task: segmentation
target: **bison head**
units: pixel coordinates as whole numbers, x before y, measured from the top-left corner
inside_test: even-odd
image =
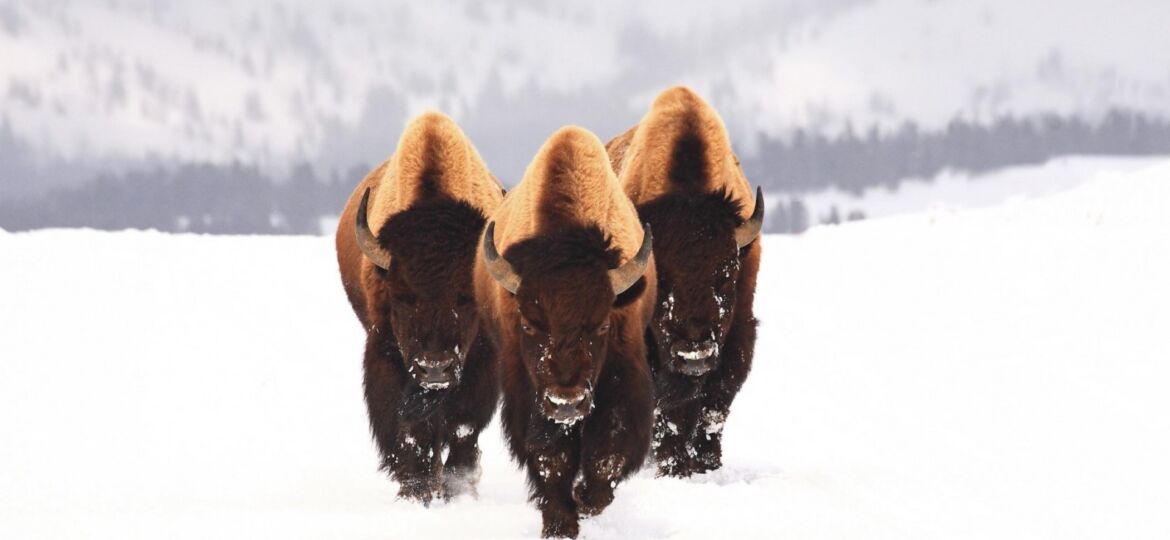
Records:
[[[376,310],[388,315],[389,325],[405,363],[404,368],[418,385],[427,390],[445,389],[459,382],[467,354],[477,334],[479,321],[472,290],[472,272],[478,236],[486,220],[481,212],[465,203],[444,198],[426,200],[391,216],[376,237],[369,229],[366,214],[369,191],[367,190],[358,211],[356,224],[358,243],[365,256],[377,267],[375,271],[384,285],[385,294],[378,295]]]
[[[739,217],[739,206],[724,192],[698,195],[689,193],[669,194],[639,207],[640,214],[662,232],[654,247],[658,278],[658,297],[652,329],[657,345],[659,367],[684,376],[703,376],[718,366],[719,354],[733,319],[741,254],[757,237],[762,226],[764,207],[762,191],[758,190],[753,215],[746,222]]]
[[[647,287],[643,276],[651,255],[652,238],[648,227],[644,228],[642,245],[635,256],[619,267],[620,254],[597,227],[573,227],[551,235],[524,240],[510,247],[502,258],[495,249],[494,223],[490,223],[484,237],[484,257],[487,268],[498,283],[514,295],[518,310],[516,321],[520,353],[541,411],[547,419],[570,426],[585,417],[593,407],[593,390],[603,367],[612,324],[618,323],[614,310],[633,303]]]

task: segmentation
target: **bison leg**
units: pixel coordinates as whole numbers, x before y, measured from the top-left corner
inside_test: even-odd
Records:
[[[441,449],[438,431],[432,422],[423,421],[411,424],[403,424],[398,434],[394,456],[393,476],[400,484],[398,497],[428,505],[439,491],[442,471]]]
[[[610,371],[599,385],[597,406],[586,421],[583,435],[581,472],[573,493],[579,512],[584,515],[597,515],[613,501],[616,485],[641,467],[650,444],[652,416],[652,403],[649,379],[642,373],[642,391],[624,386],[638,384],[639,374]],[[617,363],[609,364],[616,370]]]
[[[493,416],[498,397],[498,389],[491,348],[483,338],[476,341],[467,359],[463,381],[449,402],[446,436],[449,451],[443,474],[443,497],[449,499],[465,493],[476,494],[476,486],[481,475],[479,460],[481,454],[478,445],[478,437]]]
[[[396,454],[398,429],[398,405],[401,400],[403,381],[403,372],[397,367],[401,365],[396,346],[392,343],[380,342],[376,340],[377,334],[372,333],[368,339],[363,366],[364,372],[364,391],[371,432],[380,456],[380,466],[383,470],[392,471],[396,465],[395,458]]]
[[[449,451],[447,459],[443,468],[442,487],[441,495],[445,499],[451,499],[464,494],[470,494],[477,497],[477,485],[482,473],[479,461],[481,453],[478,447],[477,440],[482,427],[476,428],[469,424],[460,423],[448,426],[447,438]]]
[[[722,467],[722,447],[721,442],[723,427],[728,417],[732,402],[740,390],[749,373],[756,334],[754,319],[735,325],[729,335],[722,353],[719,367],[705,384],[700,402],[701,406],[698,412],[698,424],[694,432],[692,444],[696,454],[692,463],[693,472],[699,473],[716,470]]]
[[[380,453],[382,469],[388,471],[400,484],[399,496],[429,504],[435,490],[435,462],[441,464],[435,445],[436,438],[427,421],[410,424],[401,422],[399,409],[402,401],[405,374],[401,368],[402,362],[396,344],[382,338],[383,334],[375,332],[368,335],[364,366],[364,389],[372,434]]]
[[[696,428],[692,444],[695,454],[690,464],[692,474],[698,474],[716,470],[722,467],[722,453],[721,446],[722,428],[727,415],[727,411],[708,409],[704,407],[700,412],[699,422]]]
[[[571,495],[574,478],[577,474],[579,462],[579,436],[571,433],[540,434],[539,439],[547,440],[548,444],[535,448],[530,448],[526,461],[529,483],[531,487],[531,497],[536,503],[542,514],[542,538],[561,537],[575,538],[579,533],[578,513]],[[559,426],[550,426],[550,430],[560,430]]]
[[[653,446],[658,476],[689,477],[693,472],[693,461],[696,455],[696,450],[692,444],[698,420],[700,404],[696,401],[686,401],[672,408],[659,410],[655,418]]]

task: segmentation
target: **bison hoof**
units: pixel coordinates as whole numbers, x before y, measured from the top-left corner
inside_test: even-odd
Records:
[[[659,462],[657,472],[657,476],[661,477],[666,476],[680,478],[687,478],[696,474],[702,474],[716,470],[722,467],[721,461],[718,455],[702,456],[689,459],[669,459]]]
[[[657,476],[661,477],[665,476],[681,478],[689,477],[693,473],[692,464],[692,460],[687,456],[675,456],[658,456],[657,471]]]
[[[429,507],[435,496],[435,489],[430,481],[402,481],[398,494],[398,498],[413,502],[420,503],[424,506]]]
[[[590,516],[595,516],[599,514],[612,503],[614,496],[612,487],[605,485],[588,485],[584,482],[578,482],[574,488],[572,494],[573,498],[577,505],[577,510],[581,515]]]
[[[691,468],[694,473],[704,473],[716,470],[722,467],[722,461],[721,438],[717,436],[712,437],[709,434],[706,439],[701,440],[696,443],[696,455],[692,458]]]
[[[692,474],[701,474],[717,470],[722,467],[721,456],[717,453],[702,454],[695,458],[690,467]]]
[[[543,538],[576,538],[579,532],[578,516],[574,513],[560,513],[552,514],[546,513],[543,518],[542,535]]]
[[[478,497],[477,486],[480,475],[479,469],[472,471],[447,472],[444,476],[441,495],[444,500],[450,500],[462,495],[470,495],[473,497]]]
[[[691,476],[692,472],[688,466],[682,466],[675,464],[659,464],[657,472],[657,477],[665,477],[686,478]]]

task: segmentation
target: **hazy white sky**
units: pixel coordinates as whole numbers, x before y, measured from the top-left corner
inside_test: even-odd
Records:
[[[929,130],[959,116],[975,120],[1045,111],[1092,116],[1117,105],[1170,115],[1170,4],[1162,0],[1132,0],[1122,9],[1111,1],[1015,2],[1004,0],[940,0],[683,2],[497,3],[438,1],[419,4],[375,2],[44,2],[28,0],[0,2],[0,122],[44,155],[79,159],[117,157],[132,159],[243,161],[277,168],[302,160],[337,168],[387,155],[404,120],[427,107],[441,108],[462,122],[490,160],[504,163],[504,175],[514,174],[547,134],[563,123],[582,123],[606,139],[636,121],[656,92],[669,84],[691,84],[721,110],[739,145],[749,150],[755,133],[783,134],[797,128],[834,131],[846,125],[891,127],[911,119]]]

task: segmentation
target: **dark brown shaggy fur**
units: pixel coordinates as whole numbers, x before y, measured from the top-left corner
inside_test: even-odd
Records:
[[[679,87],[663,91],[640,124],[611,140],[606,149],[628,195],[633,199],[641,219],[652,226],[658,283],[654,320],[645,336],[655,385],[658,414],[656,418],[653,444],[659,475],[686,476],[719,468],[722,460],[721,431],[735,397],[751,369],[757,325],[752,309],[761,250],[759,238],[742,249],[736,249],[735,230],[751,212],[748,186],[716,112],[689,89]],[[671,348],[713,342],[719,347],[714,367],[702,375],[684,375]]]
[[[448,498],[474,489],[479,472],[477,438],[492,416],[499,395],[492,346],[479,332],[471,280],[476,243],[485,221],[481,213],[467,204],[437,197],[392,216],[379,233],[379,242],[394,254],[390,270],[373,269],[379,278],[367,283],[368,306],[365,314],[369,327],[364,365],[364,383],[371,428],[382,457],[382,466],[401,483],[400,496],[428,503],[436,494]],[[447,390],[425,390],[408,374],[409,358],[421,351],[450,350],[456,347],[467,352],[459,382]],[[441,458],[444,448],[451,450],[444,464]]]
[[[479,471],[477,438],[492,416],[498,395],[494,355],[489,342],[478,333],[478,316],[472,300],[471,273],[477,239],[485,221],[481,212],[463,203],[437,196],[393,216],[382,229],[378,242],[394,254],[389,272],[369,265],[351,302],[368,335],[364,361],[364,387],[372,434],[381,455],[381,466],[400,482],[400,497],[427,503],[437,495],[448,498],[474,489]],[[456,342],[465,353],[460,383],[447,390],[423,390],[408,372],[409,359],[420,350],[451,349]],[[445,463],[441,460],[443,448],[450,449]],[[460,313],[459,322],[444,314]]]
[[[522,276],[516,315],[496,327],[494,334],[501,351],[502,420],[511,451],[527,469],[531,496],[543,513],[543,536],[577,536],[579,514],[596,515],[613,500],[615,485],[640,468],[649,447],[652,418],[652,392],[642,336],[647,322],[639,301],[654,284],[644,278],[616,299],[610,290],[605,271],[618,265],[618,256],[597,228],[565,225],[559,234],[522,241],[509,248],[504,255]],[[593,389],[593,409],[584,420],[568,427],[552,422],[541,411],[542,390],[549,386],[578,386],[584,384]],[[553,351],[547,374],[538,367],[543,351]],[[521,329],[521,323],[530,327],[531,335]],[[608,321],[608,332],[598,331]]]
[[[364,359],[364,389],[372,434],[380,454],[382,467],[400,482],[399,497],[428,503],[436,496],[448,498],[474,489],[479,474],[477,438],[494,413],[498,389],[495,355],[488,339],[480,335],[479,316],[474,301],[472,276],[479,236],[485,223],[485,214],[493,211],[502,199],[500,187],[457,124],[439,112],[425,112],[407,124],[393,155],[359,182],[344,209],[335,235],[339,270],[346,294],[367,335]],[[366,217],[379,247],[389,253],[389,269],[382,269],[362,253],[355,230],[358,212],[367,190],[369,194]],[[444,449],[450,450],[445,463],[442,459]]]
[[[512,455],[527,469],[531,498],[542,511],[543,536],[577,536],[579,516],[599,514],[613,499],[615,486],[639,468],[648,452],[652,423],[653,391],[643,336],[652,315],[656,283],[652,256],[640,280],[615,298],[607,273],[635,253],[643,237],[635,209],[619,188],[600,140],[583,129],[567,127],[553,135],[534,159],[525,177],[492,216],[501,253],[520,277],[519,289],[512,295],[489,275],[481,247],[475,270],[476,295],[488,332],[499,353],[503,402],[501,419]],[[551,420],[559,411],[550,405],[549,395],[589,397],[576,405],[577,418],[566,425]]]
[[[669,194],[639,207],[640,216],[650,223],[656,234],[654,246],[660,286],[654,321],[646,333],[650,363],[653,370],[659,414],[656,420],[654,448],[660,474],[683,477],[721,467],[721,431],[735,397],[751,369],[757,323],[752,311],[759,257],[758,241],[737,251],[733,230],[742,223],[737,204],[722,193],[678,193]],[[670,347],[678,339],[696,341],[712,337],[721,345],[716,369],[698,378],[672,371]]]

